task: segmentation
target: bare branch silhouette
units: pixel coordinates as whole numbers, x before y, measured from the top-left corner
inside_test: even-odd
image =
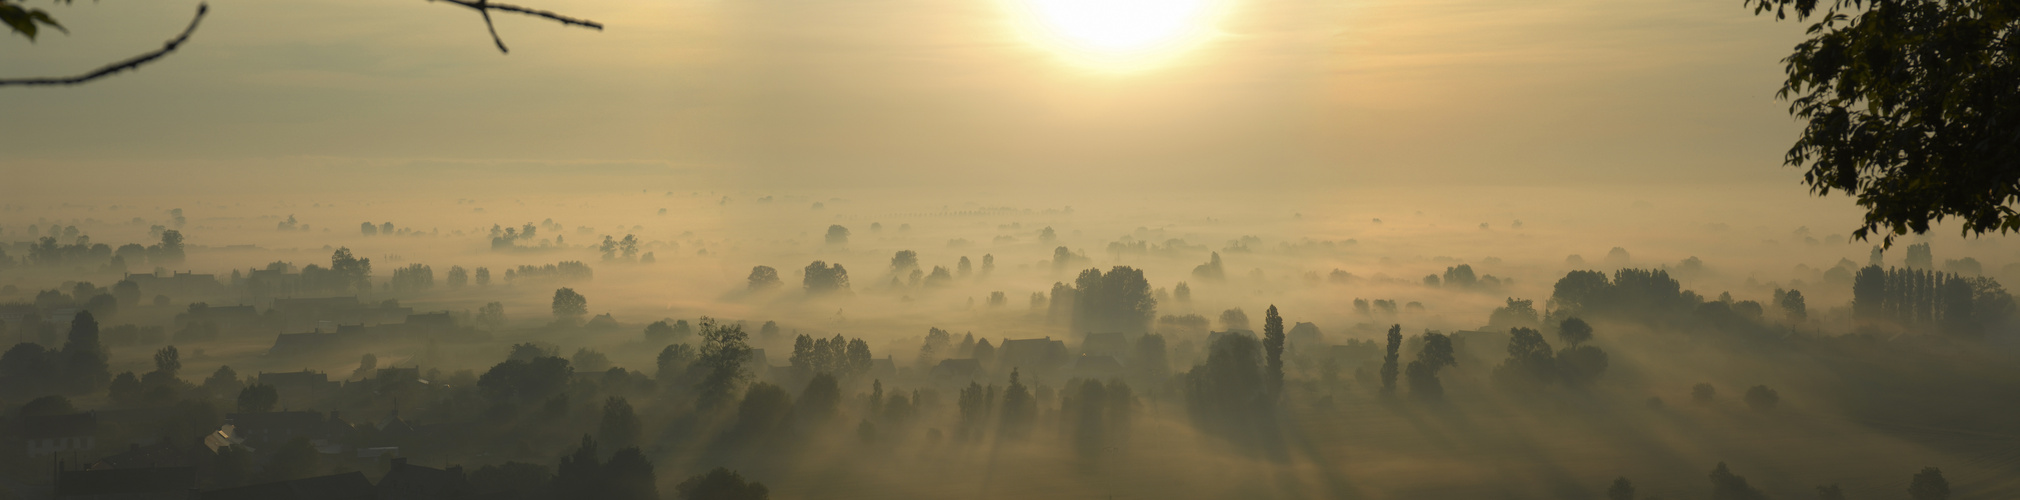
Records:
[[[208,10],[207,3],[198,5],[197,13],[187,28],[178,36],[166,42],[161,49],[136,56],[77,76],[0,79],[0,86],[16,85],[25,86],[70,85],[84,83],[122,71],[133,69],[158,59],[178,49],[195,31]],[[496,31],[489,13],[493,10],[518,13],[555,20],[565,25],[579,26],[602,31],[602,23],[569,17],[547,11],[533,9],[508,4],[492,3],[487,0],[442,0],[447,2],[471,8],[480,12],[495,43],[502,53],[510,53]]]
[[[199,5],[195,16],[185,30],[178,36],[166,42],[161,49],[133,57],[84,74],[70,77],[0,79],[0,86],[13,85],[35,86],[50,85],[73,85],[83,83],[121,71],[132,69],[160,58],[175,50],[191,36],[207,12],[207,3]]]
[[[502,41],[495,30],[495,26],[489,14],[489,9],[483,8],[487,4],[487,0],[477,0],[478,9],[485,22],[488,31],[494,41],[494,43],[501,51],[501,53],[510,53]]]
[[[601,31],[603,24],[587,20],[568,17],[551,12],[527,8],[509,4],[493,3],[488,0],[442,0],[447,2],[466,7],[479,11],[485,21],[487,29],[501,53],[510,53],[498,35],[489,14],[490,10],[495,10],[520,13],[554,20],[566,25],[580,26]]]

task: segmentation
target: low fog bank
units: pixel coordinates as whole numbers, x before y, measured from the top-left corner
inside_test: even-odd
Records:
[[[1833,484],[1854,498],[1885,497],[1940,479],[1960,498],[2020,496],[2020,427],[2011,418],[2020,388],[2020,334],[2004,284],[2020,279],[2020,259],[2006,237],[1960,238],[1942,227],[1883,251],[1845,236],[1859,214],[1840,199],[1810,199],[1786,190],[1733,186],[1389,189],[1170,193],[1063,187],[1050,193],[847,188],[828,192],[714,189],[645,178],[618,189],[521,195],[379,191],[195,198],[162,193],[0,203],[0,340],[13,347],[0,362],[7,431],[28,443],[7,454],[7,478],[25,498],[50,492],[49,461],[116,469],[130,446],[166,446],[196,465],[194,489],[214,490],[355,471],[382,485],[406,465],[461,469],[466,490],[561,498],[592,488],[610,498],[672,497],[753,480],[779,498],[1255,497],[1260,498],[1610,498],[1623,477],[1638,498],[1740,495],[1806,498]],[[35,446],[52,421],[91,414],[90,444]]]

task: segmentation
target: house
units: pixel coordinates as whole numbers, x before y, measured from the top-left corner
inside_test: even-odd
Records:
[[[214,453],[227,446],[244,446],[245,438],[236,431],[236,426],[231,424],[225,424],[218,430],[206,435],[203,441],[205,447]]]
[[[1329,356],[1343,368],[1353,370],[1367,364],[1378,363],[1384,355],[1385,349],[1382,344],[1371,340],[1349,339],[1346,344],[1330,346]]]
[[[193,466],[148,467],[72,470],[59,466],[53,486],[53,497],[62,500],[187,500],[197,484],[197,468]]]
[[[931,378],[942,381],[965,382],[976,380],[982,375],[981,365],[978,360],[970,358],[943,360],[930,371]]]
[[[170,467],[196,467],[214,458],[214,454],[202,448],[182,448],[166,442],[150,445],[130,444],[127,451],[104,457],[86,466],[85,470],[128,469]]]
[[[1082,341],[1081,350],[1082,355],[1121,357],[1126,356],[1129,344],[1125,336],[1119,332],[1112,332],[1108,333],[1088,333]]]
[[[1105,379],[1118,377],[1123,374],[1123,366],[1113,356],[1096,356],[1083,354],[1075,362],[1071,370],[1072,376],[1080,378],[1093,379]]]
[[[998,367],[1022,368],[1027,372],[1058,367],[1069,361],[1063,341],[1053,340],[1049,336],[1035,339],[1005,339],[998,349]]]
[[[226,287],[211,274],[198,274],[187,272],[176,272],[166,276],[151,273],[141,274],[126,273],[124,280],[134,282],[144,296],[165,295],[180,297],[196,297],[217,295],[226,291]]]
[[[314,411],[278,411],[258,413],[231,413],[226,415],[226,422],[233,426],[233,431],[255,448],[263,448],[280,445],[297,437],[305,437],[322,449],[332,442],[340,440],[352,431],[352,426],[340,418],[337,412],[331,412],[326,418],[322,413]]]
[[[1287,342],[1294,346],[1307,346],[1307,348],[1315,348],[1324,345],[1324,334],[1315,324],[1308,322],[1298,322],[1287,333]]]
[[[299,331],[312,328],[322,322],[364,325],[401,324],[414,312],[412,308],[402,307],[391,301],[374,304],[361,304],[355,296],[338,297],[274,299],[271,309],[280,319],[280,327],[287,330]]]
[[[308,402],[315,401],[326,395],[334,393],[341,388],[341,382],[331,381],[326,374],[305,369],[299,372],[262,372],[257,375],[257,383],[273,387],[284,402]]]
[[[445,469],[439,469],[409,464],[406,458],[393,458],[390,470],[375,487],[378,500],[435,500],[461,498],[469,495],[473,488],[459,465]]]
[[[898,373],[894,362],[887,354],[887,358],[877,359],[873,359],[868,374],[871,378],[889,378],[894,376]]]
[[[406,317],[404,323],[409,334],[455,330],[456,322],[449,312],[443,311],[433,313],[411,314]]]
[[[1244,335],[1252,338],[1255,337],[1254,332],[1249,330],[1231,330],[1227,331],[1221,331],[1209,332],[1206,345],[1209,352],[1213,345],[1222,338],[1228,335]]]
[[[28,457],[43,457],[61,453],[89,451],[96,447],[96,436],[99,429],[98,416],[92,412],[63,415],[39,415],[22,417],[20,429]]]
[[[328,353],[354,341],[356,335],[344,333],[325,333],[319,330],[306,333],[279,333],[274,343],[270,348],[266,355],[280,357],[301,356]]]
[[[375,500],[376,492],[372,483],[360,472],[349,472],[341,474],[254,485],[204,492],[195,497],[199,500]]]

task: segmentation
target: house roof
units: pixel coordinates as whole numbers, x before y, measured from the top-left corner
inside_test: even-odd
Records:
[[[314,372],[305,369],[299,372],[263,372],[258,374],[258,383],[268,385],[294,385],[323,384],[329,382],[327,374],[320,372]]]
[[[131,445],[128,451],[104,457],[88,466],[88,470],[130,469],[141,468],[180,467],[195,466],[199,456],[195,450],[180,447],[164,442],[149,446]]]
[[[43,439],[88,436],[96,433],[98,426],[98,417],[93,411],[63,415],[49,415],[23,416],[21,424],[22,437],[28,439]]]
[[[971,358],[947,359],[943,360],[931,370],[931,374],[936,377],[956,377],[973,376],[981,371],[979,361]]]
[[[1082,342],[1082,351],[1091,354],[1119,354],[1127,350],[1128,342],[1124,334],[1117,332],[1110,332],[1106,333],[1087,333]]]
[[[379,500],[431,499],[453,498],[469,492],[471,486],[460,467],[441,469],[409,464],[405,458],[393,458],[391,468],[375,487]]]
[[[262,484],[204,492],[198,496],[198,500],[375,500],[374,486],[360,471],[341,474]]]
[[[1077,359],[1074,367],[1076,371],[1094,373],[1109,373],[1121,371],[1122,366],[1114,357],[1103,355],[1083,355]]]
[[[135,496],[150,493],[184,496],[195,487],[196,468],[192,466],[177,466],[59,471],[55,486],[55,497],[110,495]]]

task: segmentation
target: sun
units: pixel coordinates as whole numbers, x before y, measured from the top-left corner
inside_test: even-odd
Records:
[[[1036,45],[1054,51],[1072,64],[1112,71],[1132,71],[1160,65],[1207,42],[1217,33],[1215,27],[1231,0],[1005,0],[1013,12],[1022,35]]]

